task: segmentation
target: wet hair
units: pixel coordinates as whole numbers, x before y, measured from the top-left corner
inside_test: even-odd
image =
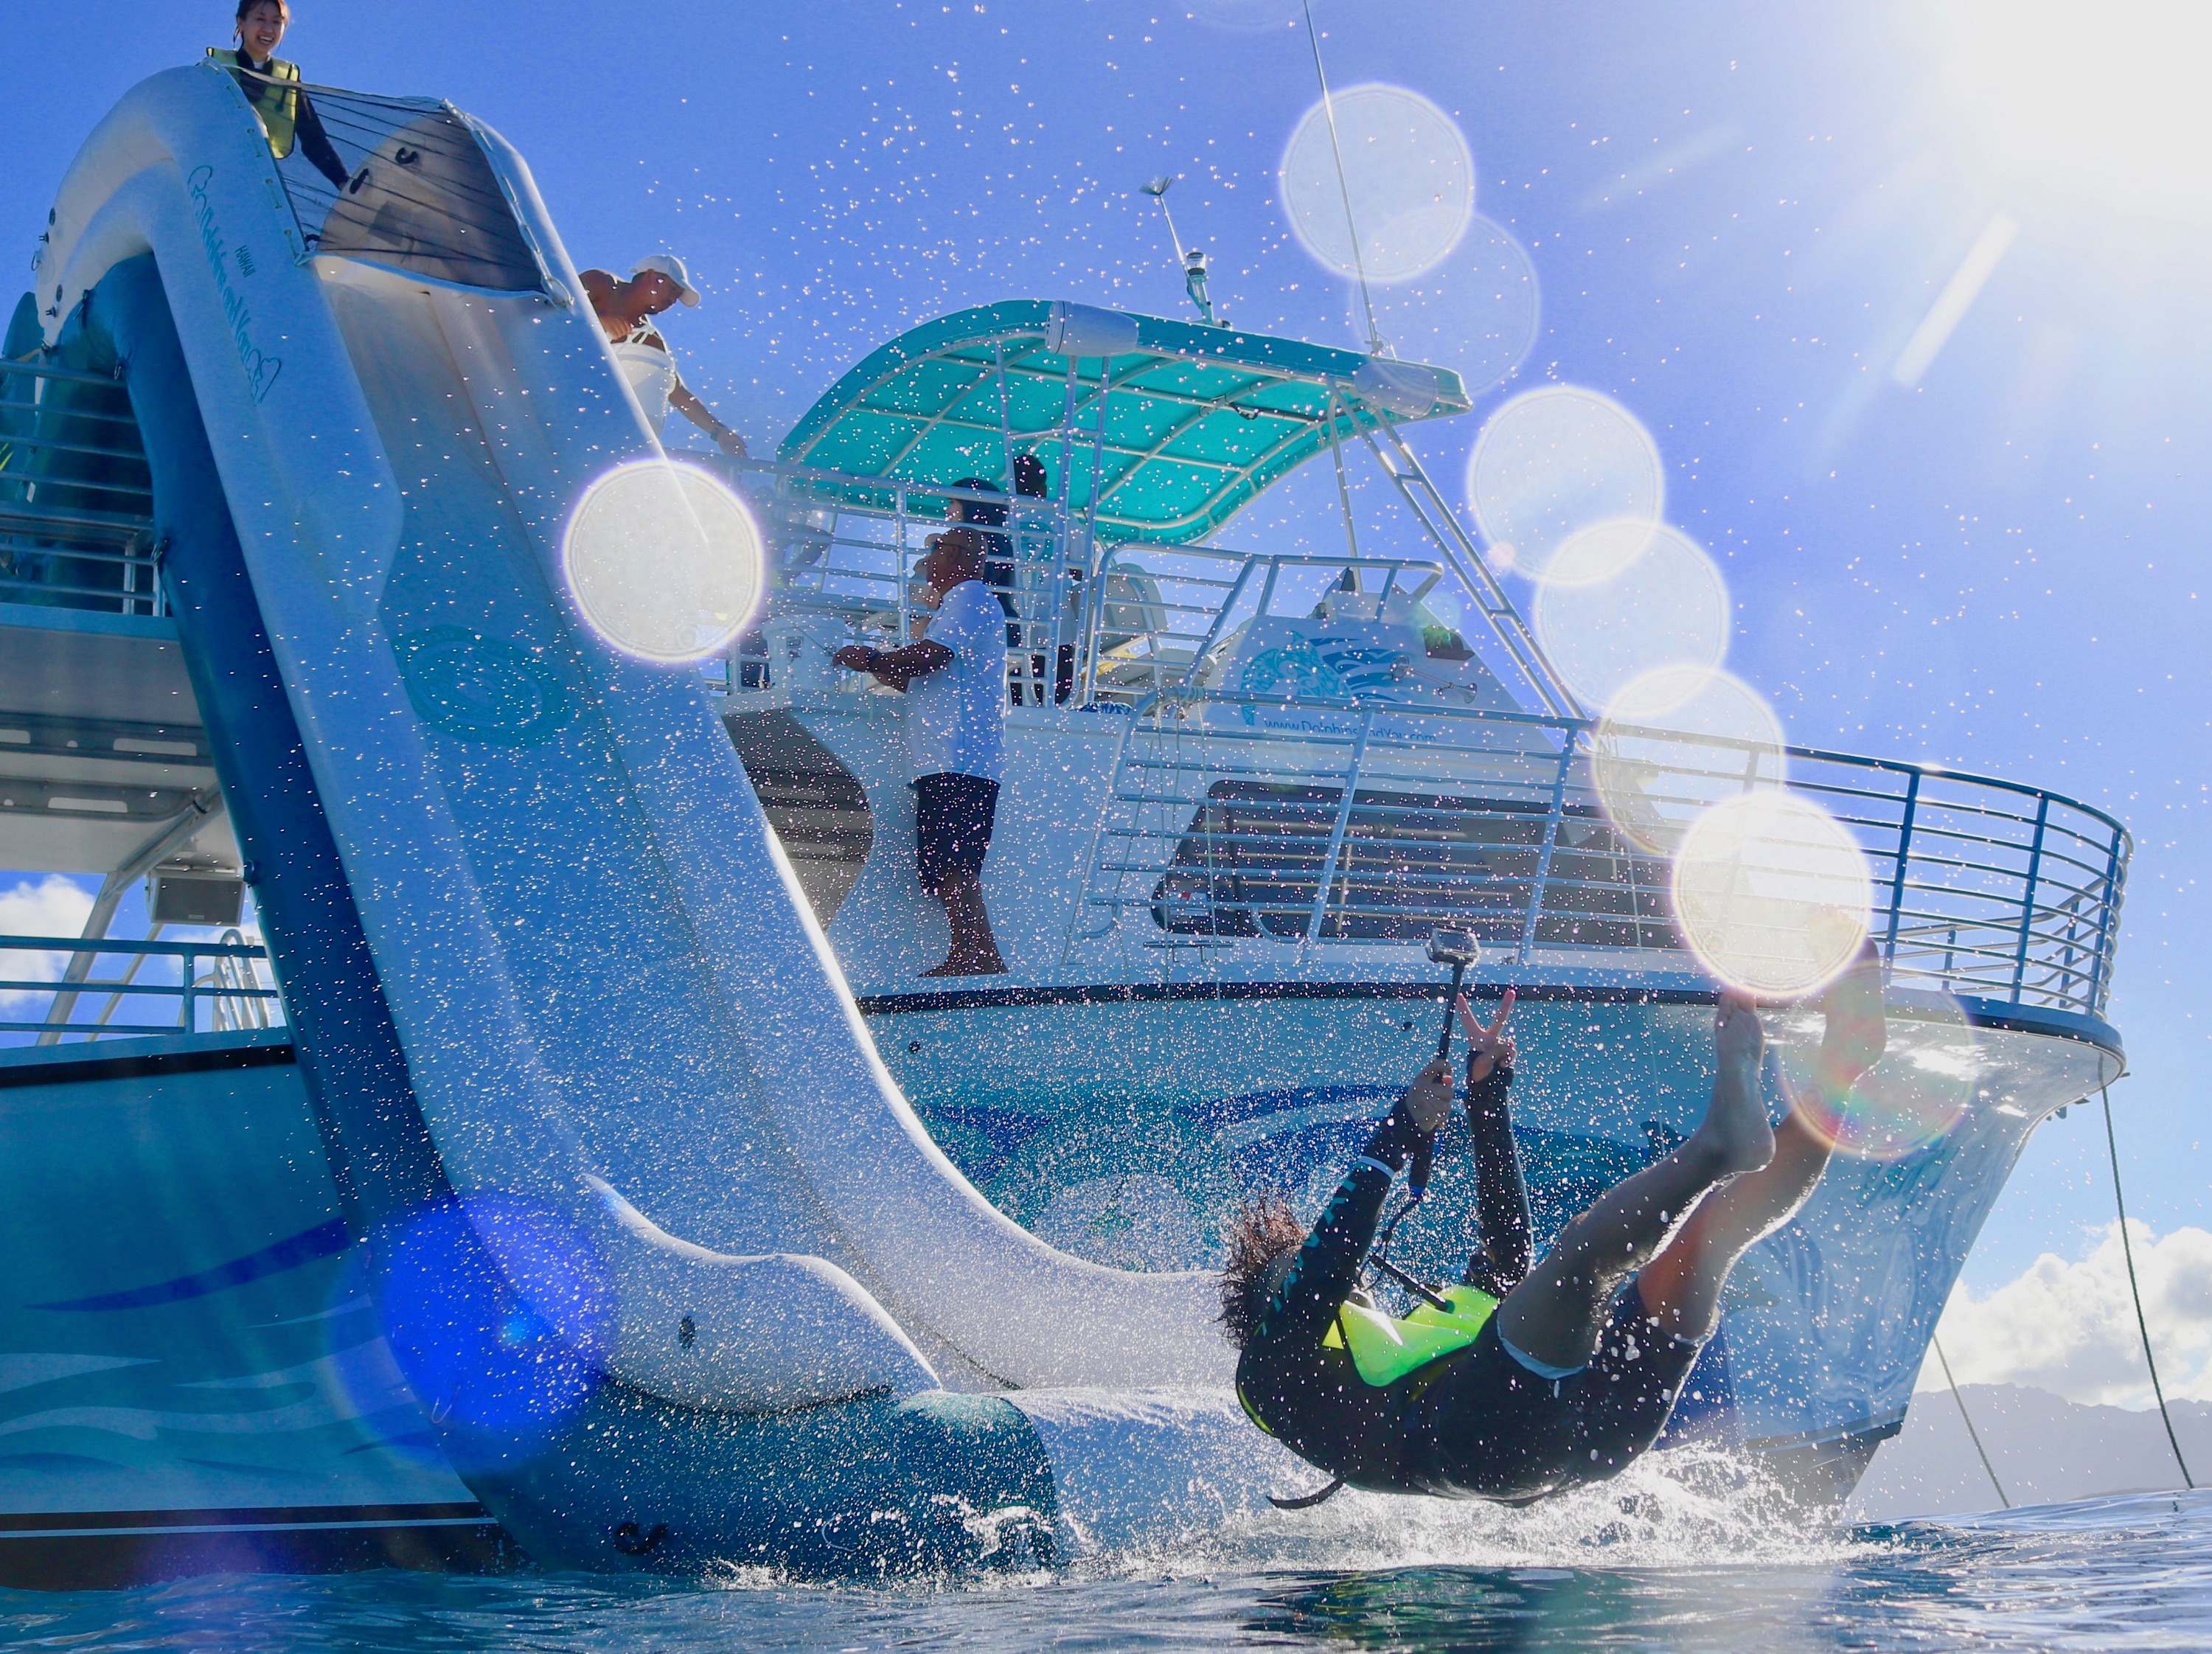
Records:
[[[1049,496],[1049,483],[1043,462],[1034,453],[1026,452],[1014,456],[1012,467],[1014,493],[1025,497],[1044,498]]]
[[[1303,1245],[1307,1231],[1286,1200],[1272,1193],[1241,1203],[1231,1217],[1226,1228],[1224,1257],[1218,1284],[1220,1321],[1228,1341],[1241,1350],[1247,1347],[1268,1305],[1272,1274],[1277,1264]]]
[[[1007,508],[1004,503],[990,501],[960,500],[949,502],[961,510],[963,520],[988,527],[1003,527],[1007,520]],[[968,477],[957,480],[952,486],[960,490],[981,493],[999,494],[1004,492],[996,483],[983,478]]]
[[[241,30],[244,24],[252,13],[265,3],[276,5],[282,16],[289,16],[289,5],[286,0],[240,0],[234,15],[234,28]]]

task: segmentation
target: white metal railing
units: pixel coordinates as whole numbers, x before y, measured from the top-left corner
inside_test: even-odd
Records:
[[[716,460],[750,494],[767,538],[777,614],[830,616],[857,636],[889,647],[909,636],[916,617],[917,569],[930,535],[956,526],[975,528],[986,538],[986,581],[1007,611],[1010,697],[1015,705],[1127,703],[1184,679],[1236,629],[1256,618],[1308,614],[1349,575],[1370,605],[1403,601],[1416,621],[1434,619],[1418,606],[1442,588],[1461,612],[1475,612],[1476,599],[1453,568],[1438,559],[1253,553],[1208,546],[1128,542],[1085,549],[1079,525],[1058,502],[763,462]],[[739,642],[714,676],[733,695],[774,689],[781,667],[758,630]]]
[[[1124,731],[1086,867],[1080,909],[1102,914],[1108,928],[1135,922],[1157,946],[1218,946],[1267,939],[1300,944],[1417,941],[1443,923],[1469,928],[1527,963],[1539,948],[1681,952],[1671,911],[1668,860],[1634,843],[1609,821],[1590,782],[1589,721],[1372,700],[1299,699],[1191,689],[1146,698]],[[2107,814],[2045,790],[1905,763],[1789,748],[1790,786],[1820,803],[1853,834],[1873,868],[1873,933],[1898,982],[2017,1004],[2100,1015],[2107,1000],[2130,838]],[[1646,779],[1662,795],[1711,798],[1717,777],[1756,778],[1753,744],[1668,735],[1682,754]]]

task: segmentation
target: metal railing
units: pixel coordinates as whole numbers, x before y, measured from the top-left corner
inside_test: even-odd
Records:
[[[1266,939],[1304,945],[1418,940],[1442,923],[1468,927],[1527,964],[1538,952],[1583,951],[1577,963],[1607,964],[1606,952],[1674,953],[1694,969],[1672,917],[1669,859],[1611,819],[1591,775],[1592,722],[1561,717],[1366,700],[1186,690],[1146,696],[1124,729],[1092,845],[1071,946],[1135,919],[1151,946],[1223,947]],[[1871,932],[1899,984],[2095,1015],[2106,1005],[2130,839],[2117,819],[2053,793],[1907,763],[1790,747],[1789,787],[1820,804],[1848,830],[1867,857],[1875,885]],[[1643,768],[1647,795],[1702,804],[1763,780],[1754,744],[1670,734],[1674,758]],[[1104,928],[1083,931],[1080,914],[1103,912]]]
[[[1081,694],[1076,674],[1077,642],[1083,625],[1081,573],[1068,559],[1068,514],[1057,502],[891,478],[865,478],[812,468],[717,459],[750,495],[765,531],[779,614],[834,616],[878,647],[894,648],[909,636],[920,611],[918,569],[930,535],[954,527],[973,528],[985,539],[985,581],[1006,612],[1009,690],[1018,704],[1042,704]],[[775,688],[777,666],[757,631],[738,643],[726,670],[732,694]]]
[[[1059,502],[802,467],[687,453],[729,471],[750,496],[766,533],[777,614],[833,616],[858,635],[885,647],[908,636],[917,613],[918,566],[929,535],[958,525],[977,529],[987,539],[985,580],[1008,613],[1007,665],[1012,704],[1127,704],[1182,680],[1232,631],[1253,619],[1307,613],[1349,572],[1364,584],[1359,598],[1377,609],[1402,598],[1408,613],[1442,583],[1465,605],[1473,600],[1453,570],[1434,559],[1317,555],[1272,556],[1206,546],[1126,542],[1085,551],[1079,523]],[[758,630],[742,641],[716,675],[738,694],[775,688],[779,666]],[[974,521],[978,508],[999,521]]]
[[[50,365],[35,355],[26,361],[0,362],[0,601],[147,615],[165,613],[151,511],[151,483],[126,392],[112,378]]]
[[[35,1019],[0,1016],[0,1034],[35,1036],[39,1043],[183,1033],[216,1033],[280,1026],[286,1021],[279,990],[263,974],[268,950],[230,929],[218,940],[85,940],[75,938],[0,936],[0,1012],[15,1009],[25,1000],[45,1000],[44,1014]],[[61,978],[70,959],[124,961],[118,975],[64,982]]]

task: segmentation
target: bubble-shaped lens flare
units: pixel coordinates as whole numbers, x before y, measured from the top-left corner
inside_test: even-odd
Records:
[[[1819,1078],[1817,1059],[1823,1019],[1808,1009],[1793,1013],[1777,1039],[1776,1048],[1798,1113],[1814,1133],[1839,1152],[1880,1161],[1899,1161],[1943,1139],[1966,1117],[1985,1069],[1979,1034],[1958,1001],[1946,994],[1914,994],[1911,1006],[1892,1010],[1887,1019],[1887,1048],[1881,1058],[1847,1090],[1839,1092]]]
[[[1459,374],[1467,393],[1476,396],[1506,380],[1525,360],[1538,335],[1540,307],[1539,279],[1529,256],[1512,233],[1478,213],[1452,255],[1431,270],[1403,283],[1370,287],[1370,295],[1376,325],[1401,360],[1445,367]],[[1356,285],[1347,289],[1346,313],[1352,336],[1364,350],[1368,337],[1366,307]]]
[[[1607,704],[1593,738],[1592,776],[1602,808],[1618,831],[1639,849],[1671,856],[1692,823],[1711,805],[1753,788],[1781,787],[1788,774],[1779,720],[1756,691],[1728,672],[1671,665],[1632,679]]]
[[[1635,679],[1667,666],[1716,670],[1725,656],[1731,630],[1729,599],[1721,572],[1703,550],[1675,529],[1614,520],[1570,538],[1555,553],[1537,593],[1532,618],[1539,642],[1559,675],[1589,706],[1606,707]]]
[[[606,1266],[589,1238],[566,1216],[522,1196],[477,1191],[420,1209],[387,1227],[377,1241],[378,1297],[392,1350],[417,1396],[452,1428],[484,1434],[480,1450],[496,1452],[500,1441],[527,1440],[558,1426],[583,1407],[592,1391],[616,1334],[617,1304]]]
[[[1339,93],[1334,98],[1337,143],[1333,145],[1327,107],[1318,102],[1302,118],[1285,149],[1279,171],[1280,197],[1295,233],[1309,253],[1342,275],[1384,283],[1413,278],[1438,263],[1460,242],[1474,213],[1474,160],[1457,125],[1436,105],[1404,88],[1369,83]],[[1341,183],[1336,167],[1340,147],[1344,167]],[[1346,218],[1347,198],[1357,243]]]
[[[1728,985],[1761,995],[1784,997],[1809,993],[1841,974],[1868,933],[1873,885],[1865,857],[1843,825],[1812,802],[1791,793],[1763,789],[1725,800],[1698,815],[1684,835],[1674,857],[1674,901],[1677,925],[1685,940],[1711,975]]]
[[[747,507],[721,479],[695,465],[657,459],[623,465],[591,483],[569,519],[562,543],[563,569],[576,605],[592,628],[617,648],[647,660],[674,663],[702,660],[726,649],[752,617],[764,588],[763,539]]]
[[[1466,489],[1479,526],[1493,548],[1510,544],[1515,562],[1525,572],[1541,577],[1563,541],[1601,522],[1628,521],[1656,527],[1663,518],[1666,496],[1663,465],[1655,441],[1627,409],[1597,392],[1571,386],[1551,386],[1525,393],[1504,404],[1486,423],[1469,459]]]

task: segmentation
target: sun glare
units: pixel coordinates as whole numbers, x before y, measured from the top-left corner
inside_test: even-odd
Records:
[[[2207,48],[2212,46],[2212,6],[2191,0],[1954,0],[1949,4],[1907,13],[1930,32],[1939,84],[1996,171],[2021,182],[2132,213],[2168,218],[2212,217],[2212,101],[2205,92]]]

